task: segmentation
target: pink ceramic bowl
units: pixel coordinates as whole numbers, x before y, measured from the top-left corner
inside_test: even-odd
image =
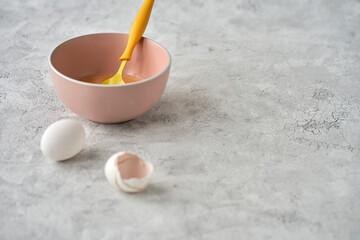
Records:
[[[137,117],[150,110],[160,99],[166,86],[170,70],[171,60],[169,52],[161,45],[147,38],[142,38],[137,45],[134,50],[131,61],[128,61],[124,71],[125,74],[133,74],[145,79],[138,82],[121,85],[106,85],[87,83],[76,80],[89,75],[100,73],[116,73],[120,64],[119,58],[126,47],[128,35],[119,33],[101,33],[99,34],[90,34],[71,39],[57,46],[51,53],[49,57],[49,64],[51,77],[56,91],[60,98],[67,107],[80,116],[99,123],[115,123],[127,121]]]

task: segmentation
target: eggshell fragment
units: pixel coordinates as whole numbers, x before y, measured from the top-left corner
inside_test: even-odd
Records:
[[[128,152],[119,152],[110,157],[105,166],[105,173],[106,177],[111,184],[115,187],[125,192],[138,192],[144,190],[147,186],[151,175],[153,171],[153,165],[150,163],[145,161],[135,154]]]
[[[65,160],[73,157],[81,151],[85,143],[85,131],[82,125],[78,122],[74,120],[69,119],[65,119],[56,122],[49,126],[44,133],[41,140],[41,149],[44,155],[48,158],[52,160],[59,161]]]

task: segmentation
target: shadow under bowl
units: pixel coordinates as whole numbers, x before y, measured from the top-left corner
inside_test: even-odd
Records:
[[[78,37],[66,41],[55,48],[51,53],[49,57],[49,65],[51,78],[57,94],[64,104],[72,111],[80,116],[99,123],[115,123],[124,122],[135,118],[149,111],[160,99],[164,91],[169,75],[171,63],[171,57],[168,51],[161,45],[147,38],[142,38],[136,46],[133,52],[131,60],[126,65],[124,74],[136,75],[143,79],[138,82],[121,85],[103,85],[83,82],[79,80],[86,76],[97,74],[115,74],[120,66],[119,58],[125,49],[128,38],[128,34],[116,33],[101,33],[97,34],[91,34]]]

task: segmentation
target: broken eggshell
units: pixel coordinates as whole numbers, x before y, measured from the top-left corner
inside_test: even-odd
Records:
[[[125,192],[138,192],[144,190],[148,184],[151,175],[153,171],[153,165],[150,163],[145,161],[135,154],[128,152],[119,152],[110,157],[105,166],[105,173],[106,177],[111,184],[115,187]]]

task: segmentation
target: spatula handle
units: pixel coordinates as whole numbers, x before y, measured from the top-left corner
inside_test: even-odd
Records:
[[[155,0],[145,0],[138,13],[132,25],[130,32],[129,37],[126,48],[124,52],[120,58],[120,60],[131,60],[131,56],[134,49],[137,43],[138,43],[142,36],[147,26],[149,20],[153,5]]]

